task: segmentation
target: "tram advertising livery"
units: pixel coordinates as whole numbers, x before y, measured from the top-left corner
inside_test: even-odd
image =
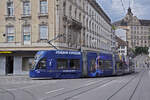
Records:
[[[43,78],[41,77],[48,78],[46,77],[55,78],[72,78],[89,77],[106,76],[113,75],[117,74],[119,70],[122,75],[125,69],[125,68],[122,67],[123,64],[121,60],[120,61],[116,59],[118,57],[113,57],[113,55],[111,54],[100,53],[94,52],[84,52],[74,51],[56,50],[51,50],[47,51],[39,51],[35,56],[34,62],[31,71],[30,69],[30,74],[29,74],[31,78]],[[123,71],[120,71],[121,69]],[[128,67],[130,66],[125,66]]]

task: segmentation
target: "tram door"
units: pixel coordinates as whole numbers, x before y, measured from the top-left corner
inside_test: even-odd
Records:
[[[13,63],[14,57],[12,56],[7,56],[6,59],[6,74],[9,75],[9,74],[13,74]]]

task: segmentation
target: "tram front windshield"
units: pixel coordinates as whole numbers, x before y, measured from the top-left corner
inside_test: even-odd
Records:
[[[36,54],[35,57],[34,61],[32,65],[32,69],[46,69],[46,58],[41,58],[39,54]]]

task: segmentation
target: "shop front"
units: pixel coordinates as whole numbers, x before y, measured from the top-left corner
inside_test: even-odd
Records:
[[[10,52],[4,51],[0,51],[0,75],[27,75],[30,68],[32,67],[32,63],[34,59],[34,56],[36,52],[34,51],[14,51],[12,52],[8,51]]]

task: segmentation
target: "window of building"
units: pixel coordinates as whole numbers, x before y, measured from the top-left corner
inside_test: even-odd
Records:
[[[83,17],[83,25],[85,26],[86,25],[85,20],[86,20],[84,15]]]
[[[75,19],[77,16],[77,7],[75,10]]]
[[[81,8],[82,5],[81,0],[76,0],[79,2],[77,3]]]
[[[26,15],[30,15],[31,12],[29,11],[31,11],[30,6],[30,2],[29,1],[25,1],[24,3],[23,1],[23,14]]]
[[[29,44],[31,39],[31,29],[30,25],[25,25],[27,26],[23,26],[23,38],[24,44]]]
[[[48,26],[46,25],[40,25],[40,39],[48,39]]]
[[[143,31],[141,31],[141,34],[143,34]]]
[[[89,23],[88,22],[88,17],[86,20],[86,27],[88,28]]]
[[[48,12],[48,4],[47,0],[40,0],[40,13],[43,14],[47,14]]]
[[[13,2],[7,2],[7,15],[10,16],[14,16],[14,11]]]
[[[65,16],[66,14],[66,2],[64,2],[63,5],[63,12]]]
[[[91,17],[91,7],[89,10],[89,14]]]
[[[121,46],[121,49],[125,49],[125,46]]]
[[[68,33],[65,31],[67,31],[66,26],[65,24],[64,27],[64,34]],[[63,41],[66,42],[66,36],[63,36]]]
[[[134,26],[134,30],[136,30],[136,26]]]
[[[89,23],[89,30],[91,30],[91,20]]]
[[[134,31],[134,34],[136,34],[136,31]]]
[[[122,50],[121,53],[125,53],[126,52]]]
[[[143,30],[143,26],[141,26],[141,30]]]
[[[88,4],[86,7],[87,13],[88,11]]]
[[[83,0],[83,11],[85,8],[85,1]]]
[[[7,33],[7,42],[14,42],[15,34],[14,26],[8,26],[6,27]]]
[[[22,60],[22,70],[25,71],[29,71],[32,67],[32,63],[33,65],[34,58],[30,57],[23,57]]]
[[[72,6],[70,4],[69,11],[69,16],[72,16]]]
[[[90,30],[94,31],[94,21],[92,24],[92,29]]]
[[[79,21],[81,21],[81,13],[79,13]]]

